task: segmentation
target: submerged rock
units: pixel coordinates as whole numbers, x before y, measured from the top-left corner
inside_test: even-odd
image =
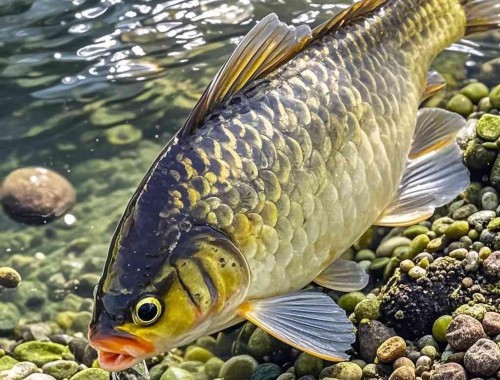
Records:
[[[19,273],[14,269],[9,267],[0,267],[0,286],[2,286],[8,288],[14,288],[18,286],[18,285],[21,281],[21,277]]]
[[[72,208],[75,202],[75,191],[72,185],[63,177],[59,174],[51,170],[39,167],[28,167],[13,171],[5,179],[0,189],[0,196],[3,207],[6,213],[13,219],[20,222],[28,224],[43,224],[51,221],[64,214]]]

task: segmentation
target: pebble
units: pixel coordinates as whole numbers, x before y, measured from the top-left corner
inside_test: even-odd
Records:
[[[398,336],[396,336],[388,339],[381,344],[377,350],[377,357],[381,363],[392,363],[397,359],[405,355],[406,349],[406,345],[405,340]]]
[[[203,363],[207,362],[210,358],[214,357],[213,353],[203,348],[195,346],[194,346],[187,349],[185,355],[185,360],[188,361],[198,361]]]
[[[405,259],[407,260],[403,260],[400,264],[400,267],[403,272],[409,272],[415,265],[413,261],[411,260]]]
[[[403,366],[409,366],[413,368],[415,368],[415,365],[412,360],[406,357],[401,357],[395,360],[393,364],[393,368],[396,369]]]
[[[485,274],[490,277],[496,279],[500,279],[500,251],[493,251],[489,256],[483,263],[483,269]]]
[[[435,372],[431,375],[430,380],[466,380],[467,378],[466,373],[463,367],[456,363],[446,363],[436,368]]]
[[[280,376],[282,372],[281,368],[277,365],[273,363],[265,363],[257,366],[257,367],[253,373],[252,378],[252,380],[275,380]]]
[[[486,334],[490,336],[494,336],[495,335],[500,334],[500,314],[495,312],[486,312],[484,315],[482,322],[483,327]]]
[[[32,374],[37,372],[38,370],[37,366],[33,363],[25,361],[27,362],[21,362],[14,365],[10,370],[0,371],[0,379],[10,380],[13,379],[23,379],[28,376]]]
[[[417,368],[419,367],[423,367],[429,369],[431,368],[433,362],[431,358],[427,356],[423,355],[417,359],[417,360],[415,364]]]
[[[498,195],[489,191],[482,196],[481,203],[483,209],[486,210],[494,210],[498,207],[499,203]]]
[[[367,298],[366,297],[363,292],[356,291],[355,292],[351,292],[343,295],[338,299],[338,305],[344,310],[350,313],[353,312],[357,304]]]
[[[26,380],[56,380],[54,377],[47,374],[34,373],[23,379]]]
[[[434,323],[432,329],[432,334],[436,341],[442,343],[446,343],[447,341],[446,333],[449,326],[452,320],[452,316],[448,315],[446,315],[439,317]]]
[[[377,249],[376,252],[377,257],[390,257],[396,248],[402,246],[410,246],[411,240],[405,237],[396,236],[388,239],[382,242]]]
[[[465,220],[478,211],[477,207],[473,204],[467,204],[463,206],[454,211],[452,215],[453,219],[458,220]]]
[[[407,238],[412,239],[421,234],[426,234],[429,232],[429,228],[425,226],[421,225],[414,225],[407,228],[403,231],[403,235]]]
[[[21,277],[19,273],[14,269],[9,267],[0,267],[0,286],[2,286],[6,288],[16,288],[19,284],[21,281]]]
[[[469,230],[469,226],[468,222],[464,221],[456,221],[449,225],[445,232],[444,231],[445,236],[451,239],[458,239],[467,234]]]
[[[450,324],[446,336],[447,340],[451,347],[458,351],[465,351],[480,339],[486,337],[482,326],[479,321],[468,315],[464,314],[460,314],[453,319]]]
[[[489,90],[487,86],[480,82],[475,82],[469,84],[460,90],[460,93],[466,96],[473,102],[477,104],[481,99],[488,96],[489,92]]]
[[[487,210],[483,210],[478,212],[477,212],[469,216],[467,220],[469,224],[473,226],[480,225],[485,226],[492,218],[496,217],[496,215],[495,211]]]
[[[396,369],[391,375],[388,380],[414,380],[416,379],[414,366],[413,367],[406,365]]]
[[[473,104],[469,98],[461,94],[457,94],[451,98],[448,102],[446,108],[450,111],[458,113],[464,116],[468,116],[473,110]]]
[[[422,355],[426,356],[432,359],[435,359],[438,355],[436,348],[433,346],[426,346],[421,349],[421,351]]]
[[[376,319],[380,316],[380,307],[378,299],[365,299],[357,304],[354,309],[354,314],[357,321],[361,321],[361,320],[366,318],[371,320]]]
[[[366,362],[371,364],[377,355],[377,349],[382,343],[391,337],[396,335],[394,331],[378,321],[374,320],[365,323],[361,323],[358,328],[358,337],[360,344],[360,357]]]
[[[70,378],[72,376],[77,372],[78,368],[78,363],[73,361],[65,360],[57,360],[52,362],[46,363],[42,368],[44,374],[50,375],[57,380],[62,380],[66,378]]]
[[[362,369],[363,379],[369,379],[376,378],[377,374],[377,366],[374,364],[368,364]]]
[[[467,370],[474,375],[484,377],[491,376],[496,373],[499,368],[500,370],[500,349],[497,344],[490,340],[486,339],[480,339],[466,351],[464,359],[464,365]]]
[[[248,355],[238,355],[231,358],[224,363],[221,368],[219,373],[219,377],[225,380],[251,380],[253,372],[258,367],[258,363],[252,356]]]
[[[369,270],[376,272],[383,270],[388,263],[389,263],[390,259],[389,257],[379,257],[372,261],[369,267]]]
[[[185,369],[180,368],[176,367],[170,367],[163,373],[160,379],[161,380],[195,380],[195,375]],[[250,379],[251,377],[247,378]],[[234,379],[234,377],[231,378]]]
[[[213,379],[218,377],[221,368],[224,363],[224,361],[219,358],[215,357],[213,357],[206,361],[204,368],[205,372],[210,379]]]
[[[426,248],[430,241],[430,239],[426,234],[422,234],[417,236],[411,241],[410,245],[409,258],[412,258],[423,251]]]
[[[476,128],[478,135],[488,141],[493,141],[497,140],[500,135],[500,116],[496,115],[486,114],[479,119]]]
[[[323,367],[323,360],[307,353],[301,353],[297,359],[294,364],[296,376],[299,377],[307,375],[311,375],[317,378]]]
[[[500,109],[500,85],[497,85],[491,90],[489,96],[491,103],[494,109],[495,108]]]
[[[48,342],[31,341],[29,342],[25,342],[15,347],[13,354],[16,359],[30,361],[40,366],[52,361],[64,359],[73,359],[73,356],[67,347],[56,343]]]
[[[426,270],[419,266],[415,266],[409,270],[408,275],[414,279],[418,279],[425,276],[426,274]]]
[[[319,376],[320,379],[328,378],[329,379],[335,378],[341,380],[361,380],[363,373],[362,369],[356,364],[351,362],[341,362],[325,368],[322,370]]]
[[[72,185],[63,177],[57,173],[48,169],[37,167],[28,167],[15,170],[6,177],[0,189],[0,196],[3,207],[6,213],[13,219],[20,222],[28,224],[43,224],[61,216],[72,208],[76,199],[75,191]]]
[[[361,261],[367,260],[369,261],[373,261],[376,257],[375,253],[371,250],[367,249],[363,249],[356,253],[355,257],[355,261],[359,263]]]

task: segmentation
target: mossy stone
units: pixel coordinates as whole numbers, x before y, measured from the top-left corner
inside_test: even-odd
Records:
[[[221,368],[219,373],[219,377],[225,380],[251,380],[254,371],[258,365],[258,363],[252,356],[248,355],[238,355],[231,358],[223,364]],[[171,380],[169,379],[163,379],[163,376],[161,380]]]
[[[14,365],[18,363],[19,362],[15,359],[9,356],[4,356],[0,358],[0,371],[6,370],[10,370]]]
[[[374,252],[371,250],[367,249],[363,249],[356,253],[355,257],[355,261],[358,262],[366,260],[372,261],[374,260],[376,256]]]
[[[68,360],[58,360],[56,361],[50,362],[46,364],[42,367],[43,373],[44,373],[53,377],[57,380],[69,379],[72,376],[78,371],[78,363]]]
[[[363,377],[363,372],[360,366],[355,363],[351,362],[341,362],[325,368],[321,371],[320,379],[331,379],[333,378],[341,380],[359,380]]]
[[[109,380],[110,376],[109,372],[99,368],[88,368],[90,369],[85,369],[79,372],[69,379],[72,380]]]
[[[29,341],[19,345],[15,348],[13,353],[15,358],[21,361],[29,361],[34,363],[40,367],[49,362],[64,359],[74,360],[73,356],[67,347],[57,343],[37,341]]]
[[[462,94],[457,94],[450,99],[447,104],[446,108],[450,111],[458,113],[464,116],[468,116],[473,110],[473,104],[471,100],[467,97]]]
[[[477,124],[476,128],[478,135],[488,141],[493,141],[497,140],[500,135],[500,116],[497,115],[485,114],[480,119]]]
[[[371,298],[367,298],[357,304],[354,310],[355,317],[357,321],[362,321],[360,320],[367,319],[372,320],[378,318],[380,315],[380,307],[379,302],[375,299]]]
[[[410,258],[412,258],[423,251],[426,248],[430,241],[430,238],[425,234],[421,234],[413,238],[413,239],[410,244],[410,249],[409,254]]]
[[[0,335],[2,336],[6,335],[10,335],[14,330],[17,323],[20,317],[20,313],[16,305],[12,303],[6,303],[0,302]]]
[[[184,369],[176,367],[169,367],[161,377],[160,380],[195,380],[195,378],[194,374]]]
[[[252,380],[276,380],[280,375],[282,371],[280,367],[277,365],[273,363],[265,363],[257,366],[252,376]]]
[[[205,372],[210,379],[214,379],[218,377],[221,368],[224,363],[224,361],[217,357],[213,357],[206,361],[204,368]]]
[[[338,299],[338,305],[344,310],[350,313],[353,312],[357,304],[365,299],[366,299],[366,297],[363,293],[358,291],[354,291],[343,295]]]
[[[303,376],[310,375],[317,378],[321,371],[323,367],[323,360],[307,353],[302,352],[294,363],[296,377],[299,378]]]
[[[421,225],[415,225],[407,228],[403,231],[403,235],[409,239],[413,239],[417,236],[421,234],[426,234],[429,232],[429,228],[425,226]]]
[[[480,100],[478,104],[479,110],[480,111],[485,112],[489,112],[493,107],[491,103],[491,101],[489,97],[484,97],[484,98]]]
[[[256,358],[261,358],[265,356],[270,355],[275,351],[279,343],[276,339],[263,330],[258,327],[251,335],[247,345],[248,351],[250,354]]]
[[[200,347],[194,346],[187,348],[185,355],[185,360],[190,361],[197,361],[205,363],[206,362],[211,358],[214,357],[214,354],[206,349]]]
[[[371,271],[376,272],[383,271],[383,270],[388,263],[389,263],[390,259],[389,257],[379,257],[372,261],[372,262],[369,268]]]
[[[461,89],[460,92],[462,94],[469,98],[473,103],[477,103],[483,98],[488,96],[489,92],[489,90],[487,86],[482,83],[478,82],[476,82],[468,85]]]
[[[467,221],[457,221],[448,226],[448,227],[445,231],[445,236],[451,239],[458,239],[462,237],[462,236],[466,236],[469,230],[469,225]]]
[[[196,345],[205,349],[213,353],[215,352],[216,348],[216,339],[210,336],[204,336],[199,338],[196,341]]]
[[[468,142],[467,146],[464,153],[464,161],[467,166],[472,169],[483,169],[488,167],[494,162],[497,155],[496,150],[487,149],[479,143],[474,140]]]
[[[487,308],[483,305],[479,304],[471,305],[466,304],[459,307],[453,312],[453,316],[456,316],[461,314],[465,314],[470,316],[480,321],[484,318],[484,314],[487,312]]]
[[[489,95],[490,100],[493,107],[499,109],[500,109],[500,85],[496,85],[491,91]]]

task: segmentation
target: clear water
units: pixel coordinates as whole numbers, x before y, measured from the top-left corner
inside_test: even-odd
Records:
[[[15,223],[0,212],[0,265],[11,265],[20,271],[25,281],[18,290],[39,295],[43,300],[34,307],[23,301],[15,290],[0,293],[0,302],[15,302],[26,322],[52,319],[60,310],[91,310],[90,292],[82,285],[87,274],[99,275],[107,252],[107,243],[129,198],[156,155],[180,126],[198,97],[241,37],[260,19],[272,11],[289,24],[320,23],[349,4],[324,0],[204,0],[0,0],[0,7],[0,179],[17,167],[44,166],[64,174],[76,188],[78,201],[68,217],[45,226],[30,227]],[[460,51],[458,61],[465,64],[469,73],[476,73],[481,63],[500,55],[499,39],[481,36],[453,49]],[[135,139],[139,134],[143,137],[130,144],[116,145],[116,139]],[[124,124],[134,127],[132,132],[116,127]],[[78,295],[68,301],[70,293]],[[453,56],[449,51],[444,58]],[[85,279],[90,283],[95,277]]]

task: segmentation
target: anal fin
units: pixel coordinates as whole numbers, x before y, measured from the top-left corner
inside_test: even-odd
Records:
[[[416,131],[405,170],[398,190],[393,201],[386,209],[375,224],[383,226],[402,226],[414,224],[430,217],[436,208],[448,203],[467,187],[470,181],[469,173],[462,161],[462,154],[455,141],[456,133],[465,126],[465,119],[456,113],[434,108],[425,108],[418,111]]]
[[[353,261],[340,259],[335,261],[322,272],[314,281],[318,284],[326,288],[339,291],[346,292],[361,290],[368,284],[369,276],[359,264]]]
[[[246,302],[239,307],[238,314],[247,319],[276,338],[296,348],[326,360],[335,361],[347,360],[349,357],[346,353],[355,339],[352,324],[346,316],[345,312],[328,296],[322,292],[300,291],[279,296]]]

